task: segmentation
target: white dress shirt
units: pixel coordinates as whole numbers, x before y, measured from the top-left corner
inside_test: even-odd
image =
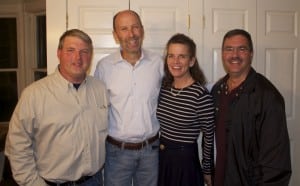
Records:
[[[156,111],[159,92],[163,75],[163,61],[160,55],[150,51],[144,50],[143,49],[141,59],[133,66],[121,57],[120,50],[104,58],[98,62],[94,76],[102,80],[105,84],[108,90],[109,98],[111,107],[109,109],[109,135],[117,139],[128,142],[140,142],[155,135],[159,129],[159,123],[156,116]]]

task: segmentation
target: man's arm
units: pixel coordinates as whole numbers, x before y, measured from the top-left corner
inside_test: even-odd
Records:
[[[48,186],[45,182],[39,175],[37,170],[34,156],[33,129],[33,122],[35,121],[32,107],[33,106],[30,102],[30,98],[23,95],[20,100],[16,107],[9,124],[9,128],[6,140],[5,154],[9,159],[14,179],[19,185],[28,186]]]
[[[267,97],[267,101],[264,101],[264,111],[262,115],[260,127],[260,132],[257,136],[259,140],[259,159],[257,160],[258,164],[255,174],[261,178],[258,185],[286,186],[288,185],[290,179],[291,173],[290,145],[287,127],[286,120],[284,100],[280,95],[272,95]]]

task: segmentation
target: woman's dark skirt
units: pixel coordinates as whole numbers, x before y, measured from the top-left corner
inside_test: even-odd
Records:
[[[198,146],[196,142],[192,144],[187,143],[174,142],[161,137],[160,141],[159,160],[159,180],[158,186],[204,186],[204,182],[202,170],[199,159],[198,152]]]

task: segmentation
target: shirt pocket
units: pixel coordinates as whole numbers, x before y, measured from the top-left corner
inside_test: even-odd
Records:
[[[108,106],[106,105],[101,105],[97,106],[97,111],[96,120],[99,132],[100,131],[107,130],[108,126]]]
[[[103,104],[99,105],[94,105],[87,108],[86,108],[84,113],[85,113],[84,119],[86,123],[87,124],[93,127],[93,131],[94,129],[101,132],[107,130],[108,124],[108,106]]]

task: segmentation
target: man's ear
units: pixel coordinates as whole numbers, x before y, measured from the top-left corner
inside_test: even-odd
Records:
[[[116,44],[120,44],[119,40],[115,31],[112,31],[113,36],[116,43]]]
[[[57,56],[60,60],[61,50],[61,49],[57,49]]]

